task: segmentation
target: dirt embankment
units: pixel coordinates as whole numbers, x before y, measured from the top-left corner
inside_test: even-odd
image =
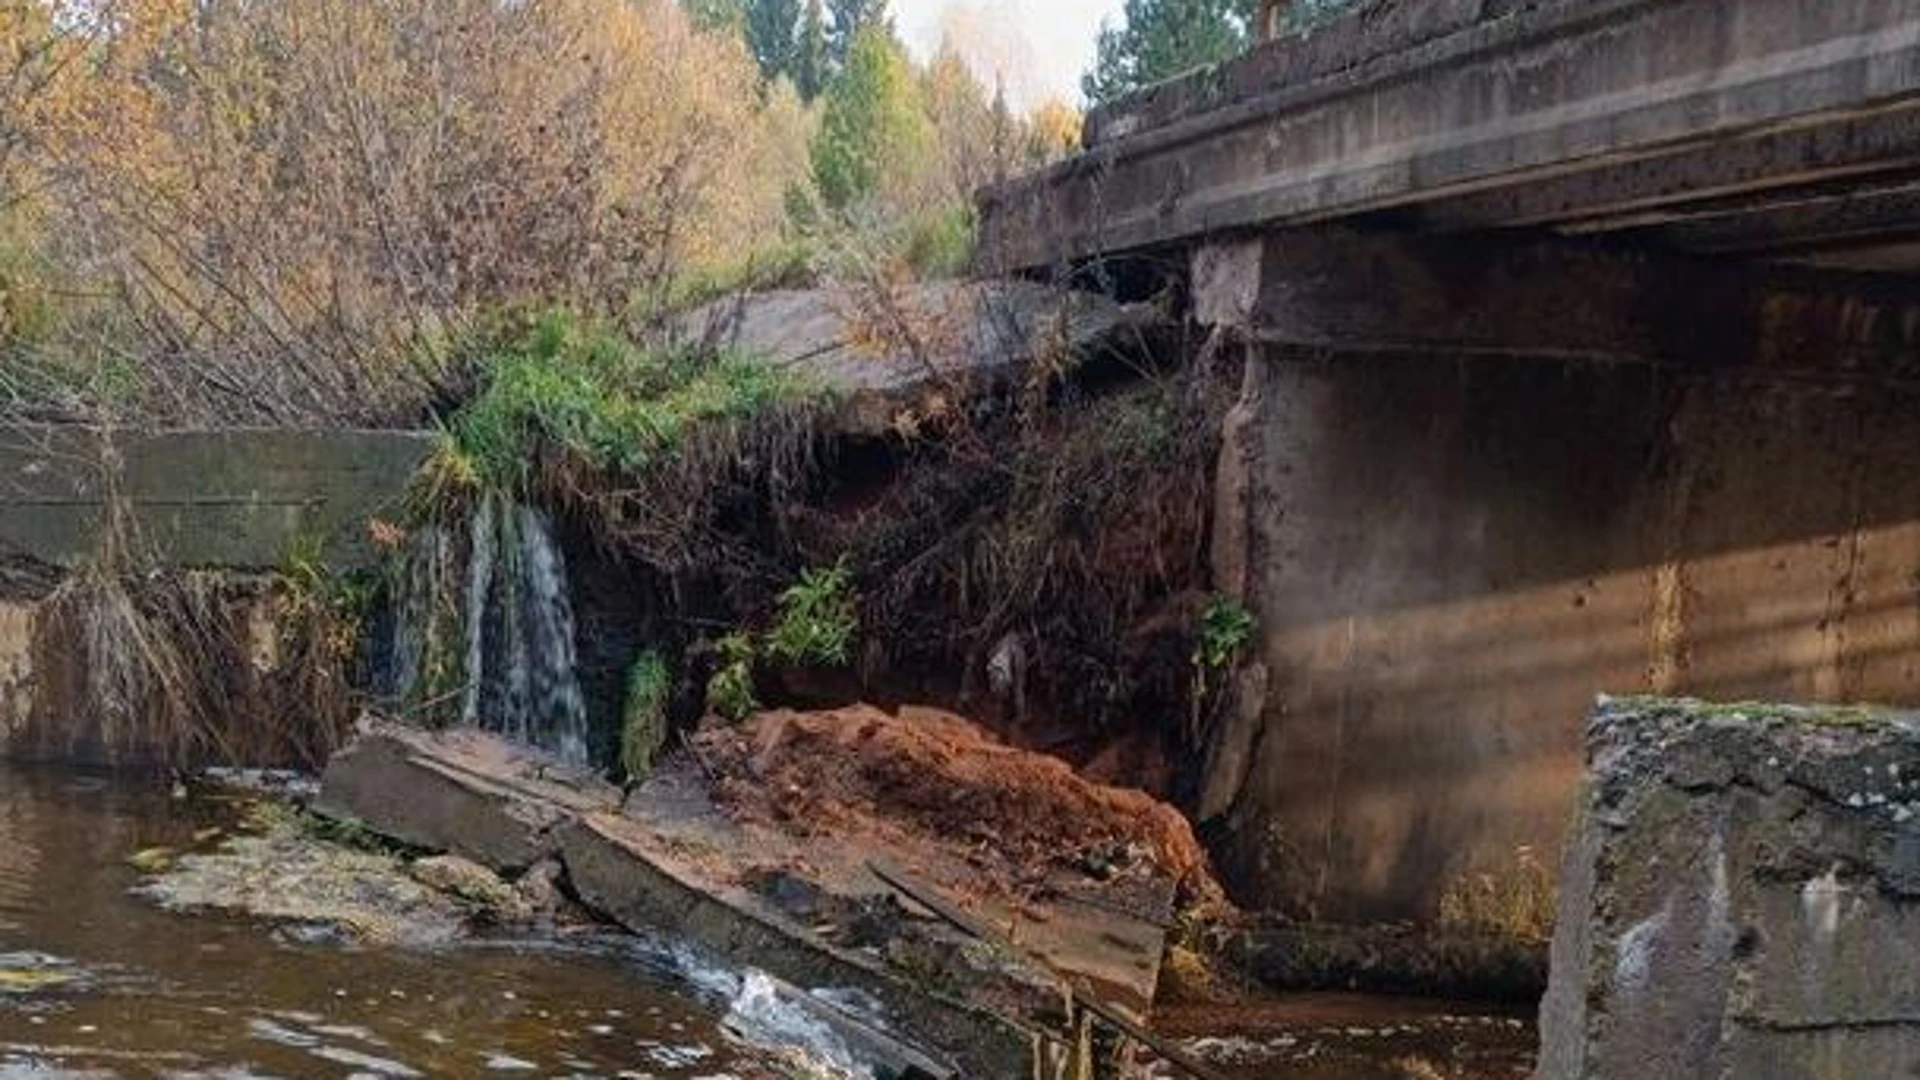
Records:
[[[776,822],[787,829],[814,833],[912,835],[937,844],[966,846],[995,883],[1012,886],[1064,865],[1101,873],[1121,871],[1136,863],[1178,882],[1188,903],[1224,904],[1222,891],[1188,822],[1175,808],[1142,792],[1092,783],[1059,759],[1008,746],[971,721],[938,710],[907,708],[894,715],[865,705],[823,712],[776,711],[759,714],[742,725],[707,731],[697,743],[717,778],[718,799],[734,814]]]

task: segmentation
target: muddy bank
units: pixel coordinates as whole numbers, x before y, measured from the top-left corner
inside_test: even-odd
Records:
[[[0,575],[0,760],[150,770],[228,765],[300,767],[316,771],[349,730],[366,672],[361,619],[370,600],[362,581],[335,580],[316,570],[307,575],[206,570],[136,572],[131,565],[68,571],[34,563],[30,588],[10,596]]]

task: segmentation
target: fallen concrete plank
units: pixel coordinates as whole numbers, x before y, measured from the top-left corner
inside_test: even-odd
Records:
[[[986,1077],[1015,1077],[1029,1074],[1035,1033],[985,1010],[948,998],[936,988],[912,984],[875,958],[830,946],[799,925],[752,902],[743,892],[726,895],[712,884],[696,881],[687,869],[654,848],[655,836],[645,825],[614,814],[596,813],[569,820],[559,830],[561,855],[577,895],[586,903],[636,932],[685,939],[728,960],[761,969],[781,979],[809,989],[842,988],[865,992],[887,1008],[892,1022],[970,1074]]]
[[[420,848],[457,854],[505,874],[519,873],[556,853],[555,827],[574,815],[616,808],[620,792],[598,777],[565,770],[545,754],[514,747],[486,733],[464,730],[432,733],[377,720],[363,725],[362,735],[329,762],[313,810],[325,816],[357,822],[380,834]]]
[[[841,401],[836,421],[850,433],[874,433],[890,429],[896,414],[922,394],[1004,381],[1017,376],[1034,357],[1144,355],[1144,335],[1159,322],[1159,313],[1148,305],[1124,305],[1096,294],[1020,281],[936,282],[881,290],[854,287],[765,291],[714,302],[682,316],[679,329],[684,336],[738,349],[764,363],[808,376],[836,393]]]

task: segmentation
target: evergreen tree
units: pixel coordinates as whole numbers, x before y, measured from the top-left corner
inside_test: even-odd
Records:
[[[847,65],[853,45],[863,31],[870,27],[877,28],[890,36],[893,31],[887,0],[826,0],[831,17],[826,29],[827,52],[834,70],[841,70]]]
[[[760,68],[763,78],[770,82],[783,76],[797,79],[796,64],[800,54],[801,0],[746,0],[745,21],[745,35],[749,48]]]
[[[883,182],[907,186],[923,172],[931,156],[932,130],[920,101],[912,63],[888,30],[870,25],[852,40],[844,70],[827,89],[821,126],[811,151],[816,183],[826,206],[842,210],[882,191]]]
[[[744,24],[745,13],[742,7],[742,0],[682,0],[682,5],[697,26],[704,30],[713,31],[738,32]]]
[[[1098,38],[1095,66],[1082,77],[1082,89],[1090,101],[1099,105],[1198,67],[1223,61],[1243,51],[1250,42],[1259,0],[1126,0],[1122,26],[1103,25]]]
[[[828,52],[826,19],[821,0],[807,0],[806,10],[800,27],[793,70],[793,80],[802,100],[810,104],[824,90],[830,68]]]

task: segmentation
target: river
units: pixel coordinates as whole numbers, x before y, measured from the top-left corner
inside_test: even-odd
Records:
[[[219,806],[169,798],[165,792],[69,772],[0,768],[0,1077],[163,1077],[172,1080],[241,1080],[266,1077],[551,1076],[758,1077],[771,1075],[722,1030],[725,985],[710,993],[681,977],[672,959],[629,939],[589,938],[566,943],[490,942],[429,951],[344,948],[245,920],[168,914],[129,892],[140,876],[126,861],[131,853],[159,845],[181,845],[232,812]]]
[[[149,785],[67,771],[0,766],[0,1080],[163,1078],[167,1080],[355,1080],[396,1077],[574,1077],[768,1080],[785,1074],[747,1040],[782,1042],[781,1016],[753,1012],[751,986],[636,938],[596,934],[541,941],[485,941],[434,949],[364,949],[316,939],[303,929],[235,918],[170,914],[131,892],[141,876],[126,860],[135,851],[188,844],[205,829],[229,826],[237,813],[232,803],[179,799]],[[1525,1076],[1533,1035],[1526,1017],[1379,998],[1319,995],[1226,1012],[1203,1007],[1169,1010],[1166,1028],[1237,1078],[1298,1077],[1308,1080],[1504,1080]]]

